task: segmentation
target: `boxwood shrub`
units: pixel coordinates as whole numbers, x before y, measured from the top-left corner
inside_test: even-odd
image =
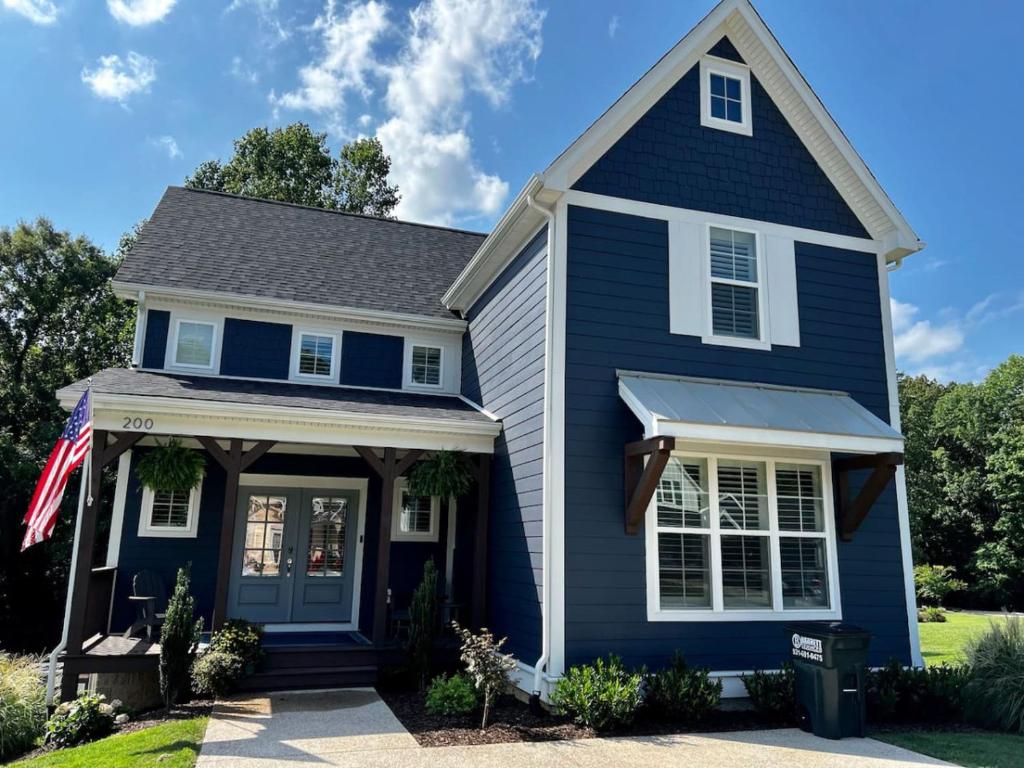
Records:
[[[618,656],[610,655],[606,659],[598,658],[594,664],[572,667],[559,679],[551,696],[551,700],[557,712],[571,717],[576,724],[602,731],[625,727],[633,723],[642,699],[643,673],[626,670]]]

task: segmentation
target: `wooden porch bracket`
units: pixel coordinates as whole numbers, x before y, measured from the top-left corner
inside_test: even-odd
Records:
[[[624,451],[625,530],[628,535],[636,534],[658,485],[672,451],[675,447],[675,439],[671,437],[656,437],[626,444]],[[644,458],[649,457],[645,465]]]
[[[275,441],[259,441],[249,451],[243,452],[243,441],[238,438],[230,438],[227,452],[222,448],[215,438],[204,436],[195,437],[209,454],[222,466],[226,473],[224,500],[219,548],[217,576],[212,624],[212,631],[221,629],[226,619],[233,541],[240,479],[240,475],[275,445]]]
[[[422,455],[423,451],[419,449],[409,450],[401,460],[397,460],[397,450],[393,448],[385,448],[381,459],[371,448],[363,446],[352,446],[355,450],[381,479],[380,511],[378,545],[377,577],[376,575],[372,639],[375,643],[385,640],[387,629],[387,610],[390,562],[391,530],[395,481],[405,473]]]
[[[840,537],[844,541],[851,541],[855,532],[866,517],[870,509],[895,475],[898,466],[904,464],[904,453],[883,453],[839,459],[835,460],[832,466],[836,479],[838,503],[836,512]],[[872,470],[855,499],[850,500],[849,473],[868,469]]]

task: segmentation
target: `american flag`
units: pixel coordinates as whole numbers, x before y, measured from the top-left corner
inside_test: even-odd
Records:
[[[92,446],[92,426],[90,406],[90,391],[88,387],[72,413],[62,434],[55,445],[36,487],[29,509],[23,521],[27,527],[21,547],[22,551],[34,544],[42,542],[52,536],[60,506],[70,473],[82,463]]]

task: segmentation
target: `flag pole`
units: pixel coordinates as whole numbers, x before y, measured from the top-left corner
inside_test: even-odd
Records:
[[[62,636],[60,642],[49,655],[47,672],[46,701],[48,706],[53,705],[57,659],[67,646],[72,596],[74,592],[80,538],[84,506],[88,497],[88,502],[91,506],[93,500],[89,489],[92,460],[93,443],[90,437],[90,448],[81,467],[75,530],[66,597]],[[87,379],[87,387],[90,422],[92,421],[92,395],[91,390],[92,378]]]

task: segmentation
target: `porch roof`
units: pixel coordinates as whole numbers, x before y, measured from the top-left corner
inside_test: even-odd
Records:
[[[96,429],[124,430],[126,418],[152,421],[152,433],[235,437],[328,444],[353,444],[427,449],[447,447],[490,453],[494,439],[500,432],[502,425],[458,396],[424,394],[393,391],[146,372],[112,367],[95,374],[92,379],[94,418]],[[86,387],[85,379],[57,391],[62,407],[71,408]]]

